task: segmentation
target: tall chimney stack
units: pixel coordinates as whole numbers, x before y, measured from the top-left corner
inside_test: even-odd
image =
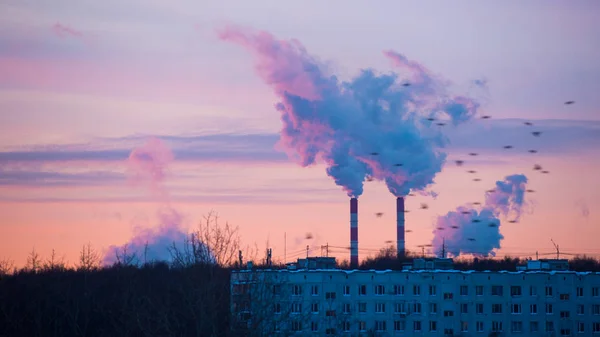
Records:
[[[398,197],[397,200],[397,252],[399,258],[405,255],[405,201],[403,197]]]
[[[351,198],[350,201],[350,264],[353,269],[358,267],[358,198]]]

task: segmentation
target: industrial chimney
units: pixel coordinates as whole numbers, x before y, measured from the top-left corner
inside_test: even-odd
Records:
[[[353,269],[358,267],[358,198],[351,198],[350,201],[350,264]]]
[[[397,251],[398,257],[405,256],[405,201],[403,197],[398,197],[397,200]]]

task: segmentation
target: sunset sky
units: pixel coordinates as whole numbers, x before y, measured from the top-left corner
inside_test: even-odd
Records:
[[[304,255],[305,245],[311,245],[311,255],[321,254],[320,245],[334,246],[332,253],[347,259],[349,240],[349,196],[327,175],[325,161],[303,168],[276,146],[282,127],[281,113],[274,106],[281,101],[272,83],[265,82],[258,55],[218,35],[226,26],[251,35],[264,30],[279,40],[297,39],[323,68],[323,72],[348,82],[368,67],[383,75],[398,71],[382,51],[393,50],[428,69],[436,77],[452,83],[451,91],[473,97],[482,105],[476,116],[464,124],[438,127],[451,143],[441,150],[449,156],[427,191],[434,191],[438,197],[419,195],[406,198],[407,249],[420,250],[417,246],[431,243],[437,217],[473,202],[484,202],[485,192],[509,175],[523,174],[529,179],[523,212],[518,224],[501,217],[502,248],[496,254],[522,256],[553,252],[552,238],[564,253],[600,254],[600,177],[600,3],[595,0],[571,2],[551,1],[453,2],[382,1],[376,6],[360,1],[207,1],[107,0],[96,2],[8,0],[0,3],[0,255],[22,265],[32,249],[47,257],[53,249],[74,263],[83,244],[89,243],[104,254],[110,246],[126,244],[140,229],[160,226],[160,210],[170,209],[181,215],[181,228],[194,228],[206,213],[214,209],[223,221],[239,227],[244,246],[257,246],[262,255],[268,240],[275,260],[283,260],[285,232],[288,260]],[[361,259],[396,238],[395,198],[381,181],[366,182],[359,200],[359,243]],[[165,174],[156,187],[132,180],[131,151],[144,145],[150,139],[160,139],[173,158],[158,168]],[[293,66],[293,61],[278,59],[278,67]],[[473,86],[475,79],[486,83],[485,87]],[[533,170],[534,163],[550,173]],[[466,161],[464,166],[454,165],[458,158]],[[536,138],[531,131],[543,132]]]

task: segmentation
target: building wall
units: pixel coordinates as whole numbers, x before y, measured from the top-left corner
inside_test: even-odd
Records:
[[[342,336],[366,335],[370,331],[378,330],[375,335],[382,336],[444,336],[445,332],[463,336],[488,336],[501,325],[501,336],[561,336],[562,332],[574,336],[600,336],[600,274],[567,272],[470,272],[448,271],[373,271],[305,270],[293,271],[284,270],[280,271],[242,271],[232,273],[232,285],[251,274],[260,273],[263,281],[259,282],[263,287],[266,274],[270,280],[275,280],[283,291],[268,300],[286,309],[297,303],[302,303],[302,314],[284,310],[280,313],[269,312],[269,318],[274,323],[279,320],[278,329],[292,330],[302,324],[302,331],[297,335],[325,336],[326,332]],[[492,295],[492,286],[502,286],[502,295]],[[303,289],[300,295],[293,295],[294,286],[299,286]],[[394,286],[403,288],[403,294],[394,294]],[[511,287],[520,287],[520,295],[511,293]],[[396,312],[396,306],[404,306],[405,313]],[[318,312],[312,313],[313,303],[318,303]],[[366,295],[358,294],[362,285],[366,291]],[[537,313],[531,313],[531,305],[537,306]],[[376,294],[376,286],[381,286],[382,294]],[[552,306],[552,313],[546,313],[546,306]],[[431,310],[432,304],[438,308],[434,314]],[[344,306],[350,307],[349,313],[344,313]],[[483,312],[477,313],[477,306],[482,306]],[[537,332],[532,330],[532,325],[538,324]],[[349,287],[349,294],[344,294],[344,287]],[[492,313],[493,306],[502,312]],[[312,293],[312,286],[318,289],[316,294]],[[579,306],[583,306],[583,312],[578,314]],[[366,308],[366,312],[359,312],[361,306]],[[477,293],[477,287],[482,287],[482,293]],[[414,294],[415,287],[420,290],[419,294]],[[430,294],[430,287],[435,288],[435,292]],[[546,296],[546,287],[552,291]],[[376,312],[378,306],[384,312]]]

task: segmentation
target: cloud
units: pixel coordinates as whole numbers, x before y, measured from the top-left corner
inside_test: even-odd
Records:
[[[32,171],[0,170],[0,186],[42,187],[81,186],[101,186],[109,184],[116,184],[123,183],[125,179],[124,175],[112,172],[97,171],[76,173],[48,172]]]

